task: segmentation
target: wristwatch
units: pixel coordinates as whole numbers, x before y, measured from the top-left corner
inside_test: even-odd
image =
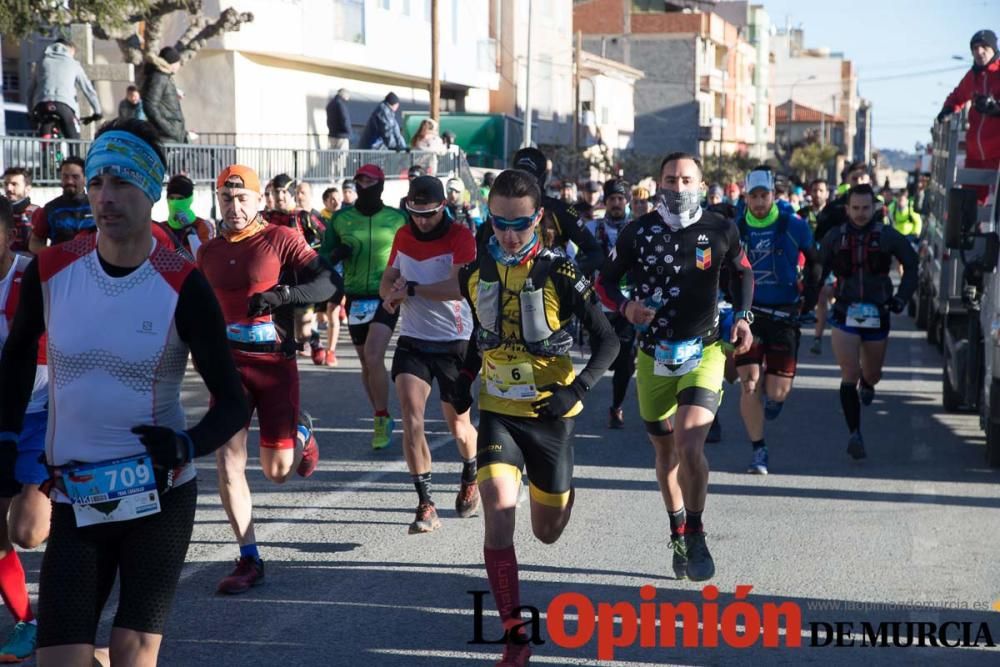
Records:
[[[406,285],[406,289],[407,295],[411,297],[415,296],[415,289],[418,283],[414,281],[407,281]]]
[[[748,324],[752,325],[754,322],[754,315],[752,311],[748,310],[743,310],[734,312],[734,322],[740,320],[745,320]]]

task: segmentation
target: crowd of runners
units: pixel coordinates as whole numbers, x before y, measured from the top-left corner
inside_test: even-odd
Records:
[[[60,168],[63,194],[40,207],[30,203],[28,171],[8,168],[0,208],[0,340],[0,509],[0,593],[16,622],[0,661],[36,656],[41,665],[91,665],[100,616],[116,576],[122,585],[109,648],[112,663],[154,665],[192,532],[197,492],[194,458],[215,454],[222,503],[239,549],[235,566],[220,577],[219,594],[241,594],[265,580],[265,560],[254,532],[253,505],[246,474],[251,417],[258,417],[260,468],[272,483],[312,475],[320,460],[320,448],[299,398],[298,355],[332,367],[342,320],[361,365],[360,383],[373,411],[372,450],[390,446],[397,418],[403,428],[401,446],[417,495],[410,534],[439,529],[424,416],[434,383],[463,467],[453,506],[460,518],[483,514],[485,572],[508,638],[499,666],[527,665],[532,648],[521,626],[515,515],[525,481],[533,535],[546,544],[559,540],[574,507],[572,428],[594,386],[610,369],[613,387],[607,427],[620,430],[636,411],[626,399],[635,374],[638,412],[655,452],[655,472],[666,510],[673,574],[700,582],[716,574],[704,527],[709,468],[704,448],[723,428],[716,419],[725,383],[735,384],[749,447],[748,473],[768,474],[765,424],[778,418],[794,384],[801,326],[815,326],[812,352],[818,353],[827,323],[840,372],[848,456],[865,458],[860,412],[873,401],[890,332],[890,314],[903,311],[917,284],[912,209],[901,194],[887,207],[864,164],[850,164],[839,187],[817,179],[796,209],[768,166],[755,167],[737,189],[706,188],[700,160],[683,152],[663,157],[653,195],[613,178],[579,201],[550,196],[548,161],[539,149],[523,148],[489,184],[484,212],[461,205],[459,184],[414,172],[398,209],[382,202],[386,175],[372,163],[322,195],[324,210],[311,210],[309,186],[281,173],[265,183],[253,169],[236,163],[220,171],[214,184],[221,220],[215,225],[191,211],[195,184],[182,174],[165,179],[165,157],[148,123],[118,119],[102,126],[85,160],[67,158]],[[206,414],[191,426],[179,399],[189,357],[213,399]],[[33,548],[47,541],[35,615],[16,548]],[[167,221],[151,221],[166,179]],[[585,354],[582,370],[574,370],[573,348]],[[393,389],[401,414],[388,412]],[[903,274],[894,288],[894,261]]]

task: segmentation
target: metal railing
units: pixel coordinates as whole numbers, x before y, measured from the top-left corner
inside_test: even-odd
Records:
[[[183,173],[197,183],[211,183],[225,166],[236,163],[247,165],[256,170],[263,180],[284,172],[297,179],[320,183],[334,183],[353,176],[361,165],[372,164],[379,166],[389,179],[405,178],[410,167],[418,164],[436,176],[451,176],[458,173],[465,157],[459,152],[451,152],[440,155],[423,151],[402,152],[367,150],[340,151],[302,148],[243,147],[238,145],[164,144],[169,175]],[[33,183],[42,186],[59,184],[59,165],[66,156],[75,155],[85,158],[92,142],[81,140],[47,140],[35,137],[13,136],[0,136],[0,170],[10,167],[23,167],[31,170]]]

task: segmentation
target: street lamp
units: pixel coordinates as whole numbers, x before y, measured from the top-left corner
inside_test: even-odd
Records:
[[[794,92],[795,86],[802,82],[816,79],[816,75],[810,75],[807,77],[801,78],[797,80],[791,85],[790,92],[790,109],[788,119],[788,159],[791,159],[792,148],[793,144],[792,137],[792,123],[794,115],[795,106],[794,97]]]

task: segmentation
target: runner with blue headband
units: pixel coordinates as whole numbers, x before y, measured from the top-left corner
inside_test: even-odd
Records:
[[[163,180],[166,169],[162,158],[152,146],[133,134],[120,130],[112,130],[100,134],[95,140],[88,153],[85,169],[86,182],[90,183],[97,176],[111,174],[139,188],[155,204],[162,196]]]

